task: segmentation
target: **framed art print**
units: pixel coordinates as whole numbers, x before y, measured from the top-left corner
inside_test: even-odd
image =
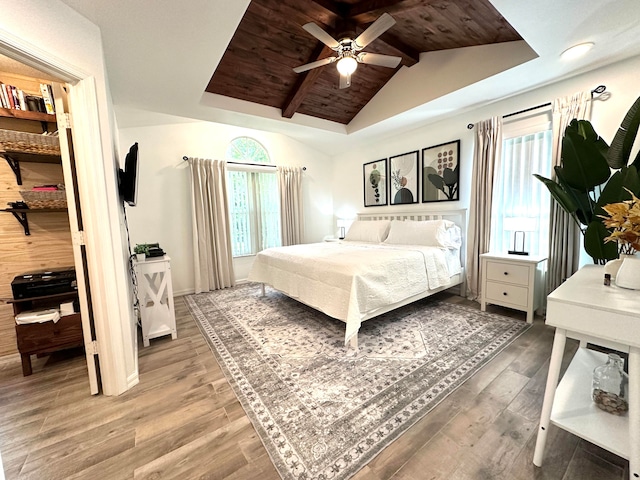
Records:
[[[387,158],[363,164],[363,171],[364,203],[364,207],[387,205]]]
[[[389,157],[390,189],[390,205],[418,203],[418,182],[419,178],[418,165],[418,151],[413,151],[400,155]]]
[[[459,186],[460,182],[459,173],[459,160],[460,140],[454,141],[422,149],[422,203],[445,201],[452,201],[459,200]]]

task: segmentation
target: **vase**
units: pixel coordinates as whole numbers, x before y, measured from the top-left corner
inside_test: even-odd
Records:
[[[136,254],[136,260],[139,262],[144,262],[145,260],[146,255],[143,253],[139,254]]]
[[[610,353],[606,364],[596,367],[593,372],[592,389],[592,398],[598,408],[614,415],[624,415],[628,410],[628,376],[623,369],[623,359],[617,354]]]
[[[624,254],[620,254],[620,257],[616,259],[607,262],[604,267],[604,274],[611,274],[611,278],[613,281],[616,277],[619,270],[622,265],[624,259],[630,257],[634,257],[634,255]]]
[[[616,285],[623,288],[638,290],[640,289],[640,258],[633,256],[629,256],[624,258],[622,263],[617,273],[615,281]]]

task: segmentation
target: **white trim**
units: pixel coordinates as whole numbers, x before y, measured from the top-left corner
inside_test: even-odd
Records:
[[[123,320],[131,316],[124,306],[133,305],[129,297],[123,298],[122,292],[128,288],[122,285],[122,278],[128,278],[123,266],[127,262],[126,255],[118,262],[118,252],[123,252],[121,231],[113,227],[120,224],[115,208],[121,204],[119,198],[109,194],[105,179],[104,165],[100,162],[78,162],[79,192],[81,198],[85,228],[88,264],[96,331],[99,347],[99,355],[103,392],[108,395],[118,395],[137,383],[138,368],[137,363],[137,346],[134,334],[124,321],[113,321],[118,318]],[[72,126],[76,141],[77,159],[102,158],[103,150],[94,77],[89,77],[77,83],[71,90],[69,97],[72,113]],[[125,353],[129,353],[128,344],[135,353],[134,370],[128,371]],[[99,199],[108,199],[103,202]]]
[[[0,53],[16,60],[38,70],[67,82],[74,83],[79,80],[88,76],[89,74],[67,63],[61,59],[53,57],[50,53],[38,48],[7,32],[0,30]]]

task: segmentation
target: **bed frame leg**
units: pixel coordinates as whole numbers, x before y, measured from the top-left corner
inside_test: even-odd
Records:
[[[263,283],[261,283],[261,297],[264,297],[265,295],[265,284]]]
[[[357,334],[353,336],[350,341],[350,345],[357,353],[358,349],[358,339]]]

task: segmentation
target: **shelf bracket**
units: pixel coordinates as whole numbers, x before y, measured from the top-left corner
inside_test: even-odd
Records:
[[[18,221],[22,226],[24,228],[24,232],[26,236],[30,236],[30,232],[28,223],[27,214],[24,212],[20,212],[10,211],[13,215]]]
[[[20,166],[20,162],[16,160],[14,160],[9,156],[5,154],[4,153],[4,157],[7,162],[13,171],[16,177],[16,180],[18,185],[22,185],[22,182]]]

